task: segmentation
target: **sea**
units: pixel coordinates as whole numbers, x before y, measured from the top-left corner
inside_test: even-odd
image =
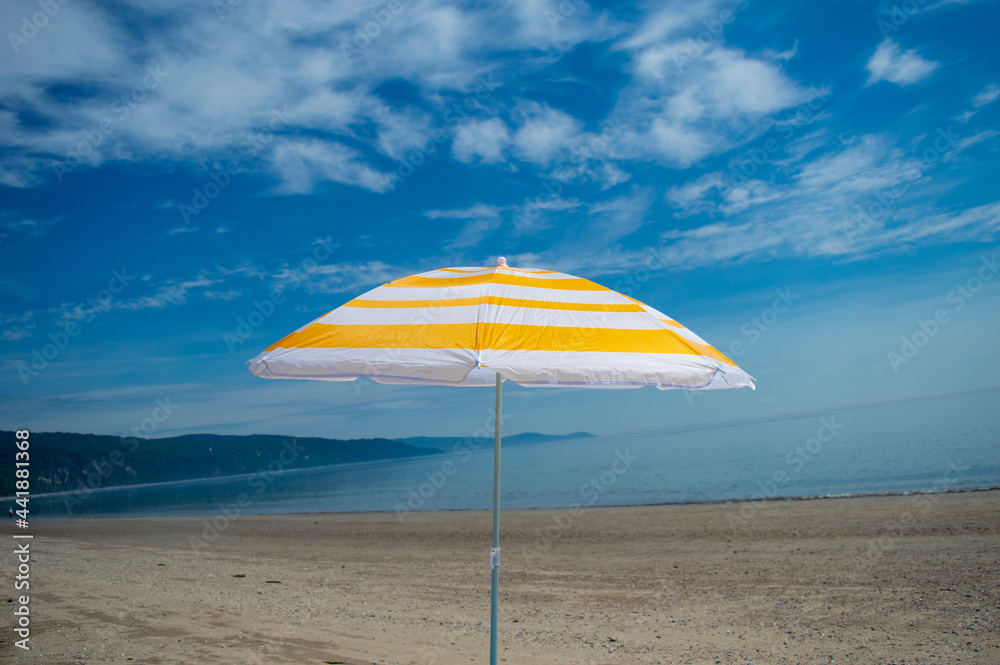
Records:
[[[805,414],[764,422],[747,422],[697,429],[647,432],[501,447],[501,509],[518,509],[713,502],[973,490],[1000,487],[1000,391],[992,390],[863,407]],[[31,496],[31,518],[168,516],[272,514],[384,511],[402,516],[413,511],[488,509],[492,506],[493,437],[430,456],[286,471],[278,459],[249,475]]]

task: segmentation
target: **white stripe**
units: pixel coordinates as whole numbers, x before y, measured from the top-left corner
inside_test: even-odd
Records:
[[[376,308],[370,309],[340,308],[320,318],[315,322],[332,325],[402,325],[463,324],[474,325],[481,319],[480,312],[485,309],[484,315],[489,323],[580,328],[581,313],[567,310],[526,308],[492,305],[487,308],[485,304],[472,306],[403,308]],[[662,322],[642,312],[586,312],[586,329],[639,330],[652,330],[669,329]],[[669,328],[681,337],[687,337],[682,331]]]
[[[409,287],[379,287],[356,298],[362,300],[395,301],[418,300],[442,300],[458,298],[465,298],[485,296],[488,291],[488,283],[483,284],[443,287],[421,287],[417,288]]]
[[[540,291],[536,288],[498,284],[493,296],[508,298],[562,303],[614,305],[635,305],[635,303],[614,291],[583,291],[548,289]],[[486,296],[489,289],[489,283],[457,287],[435,288],[379,287],[356,298],[358,300],[368,300],[397,302],[411,300],[443,300]]]

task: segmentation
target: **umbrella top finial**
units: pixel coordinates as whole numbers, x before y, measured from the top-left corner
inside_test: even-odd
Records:
[[[502,257],[498,257],[497,262],[497,267],[508,267],[505,257],[500,256]]]

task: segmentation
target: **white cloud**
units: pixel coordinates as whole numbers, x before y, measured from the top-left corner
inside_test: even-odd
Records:
[[[545,191],[527,199],[519,206],[513,220],[513,230],[516,235],[531,235],[550,227],[555,213],[567,212],[580,208],[583,204],[578,198],[565,199],[560,196],[562,189],[561,185],[557,182],[547,184]]]
[[[277,272],[272,279],[272,287],[277,289],[294,288],[301,284],[308,293],[355,293],[363,289],[369,289],[401,276],[396,268],[380,261],[358,261],[333,264],[323,264],[310,268],[285,268]]]
[[[761,53],[762,55],[768,58],[776,60],[789,61],[797,55],[799,43],[798,39],[796,39],[791,48],[785,51],[776,51],[771,49],[767,49]]]
[[[35,325],[32,321],[34,313],[29,311],[19,314],[8,314],[0,313],[0,323],[3,327],[0,338],[5,341],[16,341],[33,336]]]
[[[581,130],[580,122],[564,112],[536,103],[527,103],[522,106],[521,114],[524,118],[513,138],[514,147],[518,157],[523,160],[544,166],[551,164],[554,160],[565,158],[571,148],[579,143]]]
[[[710,190],[724,187],[725,181],[720,173],[708,173],[694,181],[683,185],[676,186],[667,191],[665,198],[689,213],[703,210],[702,202]]]
[[[487,237],[497,230],[500,226],[503,220],[498,216],[486,216],[468,221],[452,242],[447,245],[448,249],[464,248],[469,247],[480,247]]]
[[[672,5],[659,14],[653,24],[642,29],[634,36],[622,41],[622,47],[632,50],[635,76],[622,92],[615,113],[627,127],[618,143],[617,155],[659,161],[671,166],[686,168],[711,155],[722,153],[754,138],[767,129],[772,114],[805,102],[815,94],[799,86],[785,74],[777,61],[752,56],[743,51],[715,41],[705,44],[697,43],[693,53],[689,36],[705,29],[700,21],[694,23],[692,16],[704,15],[706,7],[718,11],[714,4],[684,9]]]
[[[25,126],[11,111],[0,111],[0,146],[6,154],[0,169],[0,183],[23,188],[52,181],[51,162],[65,161],[85,131],[92,134],[105,120],[115,124],[81,159],[74,158],[74,168],[91,168],[111,160],[167,160],[203,162],[207,159],[232,159],[246,142],[262,136],[269,140],[255,155],[293,171],[289,152],[304,152],[302,141],[274,156],[269,134],[333,135],[359,144],[349,163],[363,172],[354,178],[337,167],[345,155],[298,154],[314,165],[282,181],[285,191],[307,191],[316,182],[326,179],[383,192],[372,176],[365,145],[396,160],[426,139],[432,124],[424,112],[410,108],[390,110],[374,91],[385,81],[401,78],[423,88],[430,99],[442,91],[466,91],[486,69],[475,52],[500,36],[484,29],[487,13],[432,0],[402,3],[402,9],[350,58],[339,47],[351,43],[360,28],[372,21],[369,2],[321,3],[308,0],[291,0],[278,4],[247,0],[218,18],[213,7],[194,2],[134,2],[127,12],[111,12],[91,3],[60,4],[60,10],[17,57],[1,59],[0,73],[7,109],[23,109],[48,122],[46,129]],[[36,3],[5,3],[1,14],[4,25],[18,25],[24,12],[37,11]],[[142,87],[149,67],[159,68],[166,76],[154,86]],[[286,120],[274,125],[273,112],[284,108]]]
[[[154,308],[160,309],[170,305],[178,305],[187,303],[187,298],[196,291],[203,296],[208,287],[218,284],[223,280],[203,271],[191,279],[177,281],[169,280],[157,288],[154,294],[121,301],[111,300],[111,306],[118,309],[135,310]],[[75,304],[64,312],[64,319],[74,319],[87,318],[87,308]]]
[[[456,159],[465,163],[473,162],[476,158],[485,163],[496,163],[504,160],[503,154],[510,143],[510,135],[506,124],[499,118],[491,118],[486,120],[470,120],[462,123],[455,129],[452,150]]]
[[[628,50],[642,51],[672,41],[677,41],[688,35],[693,26],[701,26],[700,22],[711,17],[717,3],[709,2],[672,2],[658,8],[656,12],[645,16],[643,21],[622,40],[622,46]]]
[[[6,211],[0,214],[0,229],[18,234],[24,234],[30,237],[36,238],[42,236],[50,229],[58,224],[62,221],[62,217],[42,219],[29,219],[18,215],[11,211]]]
[[[515,18],[516,27],[512,32],[512,41],[519,45],[537,49],[544,48],[567,49],[580,42],[607,39],[619,30],[612,21],[595,14],[593,9],[585,2],[575,2],[563,0],[509,0],[505,3]]]
[[[430,135],[432,123],[431,119],[427,114],[414,111],[396,112],[381,104],[373,114],[378,124],[377,144],[381,152],[396,160],[401,160],[407,152],[426,145]]]
[[[224,291],[211,291],[207,290],[203,292],[203,296],[211,300],[222,300],[226,301],[234,299],[242,295],[244,291],[240,290],[231,289]]]
[[[589,226],[585,242],[601,244],[615,242],[632,234],[643,226],[650,208],[655,198],[653,189],[634,187],[629,194],[593,204],[589,208],[588,212],[593,216],[594,220]]]
[[[967,123],[982,108],[996,101],[1000,96],[1000,85],[994,84],[989,84],[971,100],[972,107],[954,118],[960,122]]]
[[[870,74],[867,84],[871,85],[879,81],[884,80],[903,86],[914,84],[927,78],[939,67],[938,63],[926,60],[917,53],[916,49],[901,51],[899,46],[891,39],[887,39],[880,44],[867,63],[867,68]]]
[[[1000,135],[1000,131],[994,130],[984,130],[973,135],[962,138],[955,142],[954,151],[944,157],[944,161],[952,161],[957,158],[958,154],[962,151],[974,145],[988,140]]]
[[[695,181],[669,189],[664,197],[679,209],[674,216],[680,218],[702,213],[716,211],[727,216],[731,216],[749,208],[775,200],[781,196],[781,190],[766,182],[758,180],[746,180],[736,184],[719,173],[707,173]]]
[[[330,181],[357,186],[376,192],[386,192],[390,187],[389,175],[373,169],[366,164],[358,151],[338,143],[316,139],[289,139],[278,142],[271,157],[271,165],[281,181],[277,192],[288,194],[304,194],[312,192],[317,182]]]
[[[972,103],[975,108],[980,108],[996,101],[1000,96],[1000,85],[994,84],[988,85],[973,98]]]
[[[477,204],[468,208],[451,210],[431,210],[424,213],[424,216],[434,219],[470,219],[491,217],[497,217],[502,209],[498,207],[484,204]]]
[[[71,3],[30,45],[42,55],[0,71],[0,82],[23,108],[51,122],[45,130],[24,126],[15,111],[0,109],[0,147],[7,152],[0,168],[0,183],[24,188],[52,181],[51,163],[64,163],[83,133],[113,119],[115,129],[79,159],[78,169],[93,168],[110,161],[223,161],[241,154],[247,142],[260,145],[245,163],[252,172],[270,169],[278,176],[280,193],[307,193],[326,180],[383,193],[386,189],[375,153],[399,160],[425,143],[432,132],[451,129],[453,158],[468,163],[500,163],[515,158],[552,171],[549,176],[566,181],[591,180],[607,190],[631,179],[624,160],[650,159],[683,166],[748,139],[763,116],[795,102],[803,93],[774,63],[789,54],[770,54],[761,60],[716,43],[681,73],[669,58],[670,49],[685,47],[723,7],[717,2],[674,3],[630,23],[610,18],[610,12],[555,0],[511,0],[504,12],[434,0],[408,2],[366,38],[363,28],[372,22],[372,3],[291,0],[278,4],[247,0],[220,17],[197,2],[130,2],[129,20],[89,3]],[[620,126],[609,140],[565,111],[534,102],[520,102],[508,110],[493,89],[474,90],[482,76],[511,77],[546,66],[579,43],[619,38],[636,76],[618,108]],[[403,80],[421,100],[404,103],[384,97],[380,85]],[[453,123],[444,112],[462,106],[464,115],[470,101],[496,117]],[[114,105],[138,87],[142,100],[120,118]],[[141,89],[150,66],[166,74],[155,86]],[[521,55],[501,66],[489,55],[513,50]],[[72,81],[74,97],[51,95],[49,90]],[[136,31],[143,33],[142,48],[134,49]],[[15,23],[21,9],[7,9]],[[595,140],[605,147],[588,152]]]
[[[943,210],[934,203],[946,186],[937,176],[944,164],[967,148],[998,133],[989,131],[956,141],[934,161],[921,160],[895,147],[886,136],[870,135],[847,141],[837,148],[794,167],[788,182],[780,185],[752,179],[736,185],[722,173],[710,173],[667,192],[667,199],[679,207],[679,218],[698,214],[723,215],[731,219],[689,228],[676,228],[663,234],[662,251],[672,265],[695,267],[722,261],[757,260],[772,257],[826,257],[850,260],[899,250],[912,245],[994,240],[1000,233],[1000,201],[957,212]],[[911,146],[913,155],[921,154],[942,137],[934,134]]]

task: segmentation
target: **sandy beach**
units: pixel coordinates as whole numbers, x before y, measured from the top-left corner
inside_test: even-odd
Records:
[[[507,512],[502,521],[500,657],[508,663],[640,664],[681,663],[1000,663],[1000,491],[954,494],[771,502],[754,506],[727,504]],[[5,628],[0,653],[6,661],[42,663],[233,663],[456,664],[488,661],[490,516],[482,511],[406,514],[353,514],[34,521],[30,581],[31,652],[14,647],[14,632]],[[17,562],[9,548],[2,565],[12,601]],[[7,520],[2,526],[9,544],[15,525]]]

